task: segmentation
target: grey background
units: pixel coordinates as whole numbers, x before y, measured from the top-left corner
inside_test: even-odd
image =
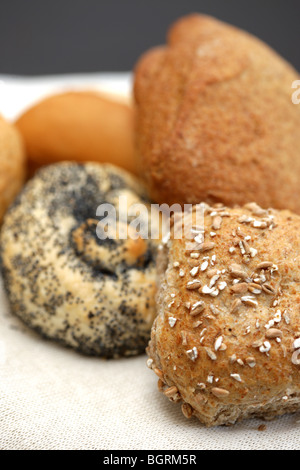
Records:
[[[132,69],[139,56],[150,47],[165,42],[165,34],[168,27],[176,18],[194,11],[210,14],[249,31],[267,42],[300,70],[300,0],[147,0],[51,0],[0,0],[0,73],[29,75],[80,72],[123,71]]]

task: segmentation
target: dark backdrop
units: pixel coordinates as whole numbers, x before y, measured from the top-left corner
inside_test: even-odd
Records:
[[[164,42],[166,29],[176,18],[194,11],[210,14],[245,29],[266,41],[291,62],[300,70],[300,0],[135,0],[0,0],[0,73],[21,74],[46,74],[76,72],[119,71],[130,70],[142,52],[150,47]]]

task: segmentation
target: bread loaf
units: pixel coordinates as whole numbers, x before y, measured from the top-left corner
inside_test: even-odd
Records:
[[[260,40],[245,32],[209,17],[194,14],[181,19],[169,30],[167,46],[154,49],[143,56],[138,63],[135,72],[135,97],[137,117],[137,149],[140,171],[146,182],[153,199],[160,203],[216,203],[220,202],[230,206],[243,204],[253,200],[264,207],[287,208],[299,213],[300,185],[300,107],[292,103],[292,84],[299,76],[296,70]]]

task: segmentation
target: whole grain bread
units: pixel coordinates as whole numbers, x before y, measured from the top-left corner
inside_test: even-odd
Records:
[[[159,279],[158,314],[152,329],[151,338],[147,351],[149,356],[148,365],[159,377],[159,388],[172,402],[179,402],[186,417],[196,416],[206,426],[229,425],[242,419],[254,417],[271,418],[300,409],[300,237],[300,217],[288,211],[263,210],[256,204],[249,204],[242,208],[211,207],[204,205],[203,225],[195,224],[195,212],[191,213],[185,224],[191,229],[192,241],[186,234],[181,238],[175,238],[173,229],[171,237],[160,252],[158,266]]]
[[[197,203],[204,201],[211,203],[223,202],[227,205],[242,204],[254,200],[264,207],[287,208],[299,213],[300,181],[300,107],[292,103],[292,83],[299,77],[299,73],[276,53],[258,39],[245,32],[209,17],[195,14],[180,19],[169,31],[167,45],[147,52],[138,63],[135,72],[135,97],[137,116],[137,149],[141,173],[144,177],[153,198],[160,203]]]

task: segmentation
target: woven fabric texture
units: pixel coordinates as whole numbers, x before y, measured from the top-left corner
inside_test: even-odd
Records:
[[[127,359],[105,361],[98,358],[89,358],[45,340],[25,327],[21,321],[11,315],[2,287],[0,293],[0,449],[49,449],[144,450],[263,449],[299,449],[300,426],[297,415],[287,416],[268,423],[264,432],[257,430],[264,421],[248,420],[233,427],[205,428],[195,419],[186,420],[181,413],[180,406],[172,404],[157,391],[156,377],[146,366],[146,356]]]

